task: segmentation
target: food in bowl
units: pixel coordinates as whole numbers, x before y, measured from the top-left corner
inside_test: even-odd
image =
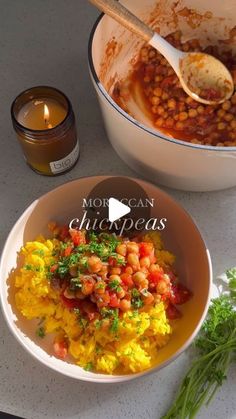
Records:
[[[54,334],[54,352],[57,357],[65,359],[70,355],[77,364],[87,370],[109,374],[127,374],[141,372],[157,364],[159,349],[166,345],[171,337],[181,313],[176,307],[187,302],[191,296],[190,291],[180,283],[173,269],[174,256],[163,248],[163,244],[159,233],[151,232],[132,240],[112,234],[80,231],[58,226],[54,223],[49,224],[54,237],[50,240],[40,236],[35,241],[27,242],[21,250],[25,262],[15,278],[15,299],[17,308],[27,320],[38,319],[37,335],[39,340],[48,334]]]
[[[231,73],[234,81],[235,91],[232,97],[220,105],[204,105],[196,101],[185,93],[176,74],[166,59],[155,49],[148,45],[142,47],[139,53],[138,58],[131,73],[125,80],[117,82],[114,88],[113,97],[117,104],[127,111],[127,98],[131,95],[138,102],[142,101],[145,109],[153,124],[157,129],[174,138],[178,138],[194,144],[217,146],[236,146],[236,57],[230,49],[221,50],[216,46],[209,46],[205,49],[201,48],[200,41],[196,38],[183,43],[181,31],[175,31],[164,38],[175,47],[186,52],[191,51],[201,51],[212,55],[219,59],[224,63]],[[202,97],[209,100],[214,100],[218,92],[208,89]]]
[[[118,155],[134,170],[142,176],[154,182],[176,189],[191,191],[212,191],[236,186],[236,176],[235,165],[236,147],[201,144],[197,144],[181,139],[181,131],[176,131],[175,136],[166,134],[163,130],[155,126],[153,122],[153,115],[147,115],[140,105],[127,110],[115,103],[113,94],[115,85],[128,77],[133,70],[135,61],[143,45],[143,40],[126,30],[113,19],[104,15],[96,23],[91,33],[89,48],[89,56],[90,72],[93,84],[97,93],[108,138]],[[212,45],[218,45],[222,50],[230,49],[235,56],[236,52],[235,35],[235,19],[236,5],[235,0],[228,0],[226,9],[221,0],[211,2],[203,0],[182,0],[178,3],[174,0],[140,0],[136,3],[132,0],[121,0],[121,2],[135,14],[153,28],[160,27],[160,35],[164,37],[176,31],[181,31],[184,41],[195,39],[200,41],[202,48]]]

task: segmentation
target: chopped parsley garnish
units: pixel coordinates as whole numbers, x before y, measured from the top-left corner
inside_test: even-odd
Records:
[[[118,331],[119,323],[119,313],[118,309],[114,309],[113,312],[113,318],[111,323],[110,330],[112,333],[116,333]]]
[[[42,327],[39,327],[36,331],[36,335],[41,338],[44,338],[45,336],[45,332],[44,327],[40,326]]]
[[[81,315],[80,309],[78,308],[74,308],[73,310],[76,315],[80,317]]]
[[[74,278],[71,278],[70,281],[70,290],[72,291],[77,290],[82,288],[82,284],[80,278],[78,277]]]
[[[24,269],[28,271],[41,272],[43,271],[43,267],[39,266],[34,266],[30,264],[27,264],[23,266]]]
[[[88,320],[84,319],[86,318],[80,317],[79,319],[79,323],[82,328],[85,329],[88,325]]]
[[[109,288],[117,292],[120,292],[122,289],[120,285],[120,282],[116,279],[115,279],[109,282]]]
[[[42,249],[37,249],[33,251],[33,254],[36,255],[43,257],[45,254],[44,250]]]
[[[92,362],[88,362],[84,368],[85,371],[91,371],[94,367]]]
[[[27,264],[23,266],[24,269],[29,271],[30,270],[34,270],[34,269],[33,265]]]
[[[132,290],[132,292],[131,305],[136,309],[138,309],[142,307],[143,307],[144,304],[140,296],[141,295],[139,291],[135,288]]]
[[[94,324],[95,324],[95,328],[97,329],[101,328],[103,321],[104,320],[96,320]]]

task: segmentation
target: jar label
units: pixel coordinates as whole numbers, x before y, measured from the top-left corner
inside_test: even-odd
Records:
[[[70,154],[69,154],[65,157],[57,161],[51,162],[50,163],[50,167],[53,174],[58,174],[63,172],[67,170],[74,165],[79,155],[79,146],[78,141],[75,147]]]

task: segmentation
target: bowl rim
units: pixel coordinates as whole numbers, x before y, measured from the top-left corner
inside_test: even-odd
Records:
[[[138,373],[117,376],[105,374],[97,374],[104,376],[99,379],[99,378],[88,376],[79,377],[70,371],[63,371],[62,369],[58,369],[55,365],[50,364],[50,355],[46,352],[48,360],[42,358],[28,346],[27,342],[21,338],[14,321],[10,320],[6,308],[7,304],[4,299],[3,294],[1,290],[4,286],[4,282],[1,280],[0,288],[0,306],[9,329],[12,334],[20,344],[26,351],[28,353],[41,364],[63,375],[77,380],[102,384],[110,383],[115,384],[122,382],[126,382],[157,372],[171,363],[189,347],[198,333],[207,314],[210,302],[213,279],[213,273],[211,256],[205,240],[194,219],[180,203],[169,194],[151,182],[142,179],[121,175],[122,177],[137,181],[145,185],[146,184],[158,190],[165,196],[173,201],[176,205],[180,207],[187,217],[195,227],[203,244],[203,249],[206,256],[208,267],[208,282],[209,284],[205,307],[196,328],[182,346],[169,358],[161,364]],[[5,241],[0,257],[0,278],[2,278],[3,262],[7,249],[15,230],[27,214],[39,200],[44,199],[49,195],[57,190],[62,189],[65,185],[79,182],[81,180],[92,179],[101,180],[119,176],[111,175],[101,175],[97,176],[92,175],[74,179],[66,182],[50,190],[36,199],[28,205],[14,224],[9,233]],[[114,376],[116,380],[112,380]],[[76,365],[74,366],[81,368]]]
[[[137,127],[143,130],[154,137],[158,138],[161,140],[167,141],[175,144],[175,145],[187,147],[204,151],[209,151],[228,152],[236,151],[236,146],[229,146],[225,147],[219,146],[213,146],[194,144],[182,140],[169,137],[160,131],[150,128],[138,121],[127,113],[113,100],[104,87],[101,82],[95,69],[93,61],[93,54],[92,54],[94,38],[99,25],[105,17],[110,18],[103,13],[101,13],[96,20],[94,24],[90,33],[88,44],[88,64],[91,75],[94,81],[100,92],[110,105],[127,120]]]

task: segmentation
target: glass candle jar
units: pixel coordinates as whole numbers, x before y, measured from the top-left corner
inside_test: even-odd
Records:
[[[27,90],[21,93],[13,102],[11,109],[11,115],[14,128],[23,151],[24,156],[29,166],[38,173],[51,176],[59,174],[69,170],[74,166],[79,156],[79,146],[77,138],[74,113],[70,102],[66,96],[61,92],[54,88],[46,86],[38,86]]]

